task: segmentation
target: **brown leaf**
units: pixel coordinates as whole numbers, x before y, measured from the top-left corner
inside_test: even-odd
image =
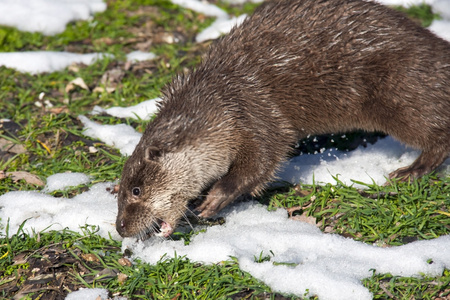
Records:
[[[176,42],[177,40],[174,34],[170,32],[159,32],[155,34],[154,39],[154,43],[161,44],[161,43],[172,44]]]
[[[98,86],[94,88],[93,92],[105,92],[110,93],[114,92],[119,84],[120,84],[123,77],[125,73],[121,68],[116,68],[109,70],[104,73],[100,81],[102,86]]]
[[[286,210],[288,213],[290,217],[292,217],[294,212],[297,211],[301,210],[304,208],[301,206],[293,206],[295,207],[287,208],[286,209]]]
[[[126,279],[127,281],[128,276],[126,274],[120,273],[117,275],[119,284],[121,284],[125,283]]]
[[[11,176],[14,182],[16,182],[20,180],[25,180],[27,183],[39,186],[42,186],[46,184],[38,177],[38,176],[25,171],[15,171],[13,172],[7,172],[4,174],[8,177],[9,176]]]
[[[106,278],[113,278],[117,276],[119,270],[115,269],[106,268],[96,274],[95,277],[97,278],[102,277],[103,279]]]
[[[128,266],[128,267],[132,265],[132,263],[126,258],[120,258],[118,261],[119,264],[123,266]]]
[[[97,256],[93,254],[87,253],[89,254],[81,254],[81,256],[84,260],[92,262],[98,262],[99,260]]]
[[[290,219],[303,222],[316,226],[320,227],[318,223],[317,225],[317,219],[315,217],[303,215],[298,215],[290,217]]]
[[[101,81],[102,84],[106,85],[106,86],[115,84],[120,83],[125,73],[121,68],[115,68],[105,72],[102,76]]]
[[[66,93],[68,93],[75,89],[77,87],[79,87],[86,90],[89,90],[89,88],[87,85],[81,77],[78,77],[68,83],[65,89]]]
[[[306,196],[310,195],[312,192],[312,190],[308,189],[303,189],[300,185],[296,185],[294,188],[294,189],[296,193],[296,195],[303,197]]]
[[[136,48],[141,51],[146,52],[148,52],[149,51],[151,46],[153,43],[154,42],[150,39],[145,41],[144,41],[136,44]]]
[[[69,111],[69,109],[65,106],[61,106],[63,107],[56,107],[49,109],[49,112],[57,114],[59,114],[63,112],[68,113]]]
[[[109,37],[104,37],[100,38],[93,40],[93,44],[97,46],[103,45],[104,44],[109,46],[110,45],[114,44],[114,40]]]
[[[26,259],[26,253],[21,253],[17,255],[16,255],[13,260],[14,261],[13,265],[17,265],[24,264],[27,262]]]
[[[17,144],[9,140],[2,138],[0,138],[0,151],[5,151],[11,153],[17,154],[21,154],[26,152],[26,150],[24,146],[20,144]]]

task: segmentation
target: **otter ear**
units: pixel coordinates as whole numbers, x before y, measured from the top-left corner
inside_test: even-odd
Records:
[[[145,149],[144,160],[147,161],[154,161],[158,159],[161,156],[162,152],[158,147],[154,146],[150,146],[146,148]]]

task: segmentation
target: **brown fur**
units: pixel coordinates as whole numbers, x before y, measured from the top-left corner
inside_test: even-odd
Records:
[[[141,236],[157,231],[159,226],[170,224],[170,233],[184,214],[188,202],[210,186],[209,194],[199,209],[203,217],[212,216],[243,193],[259,193],[271,179],[296,142],[310,134],[338,133],[357,129],[386,132],[404,143],[422,150],[422,154],[412,165],[393,172],[389,176],[398,178],[418,177],[433,170],[445,160],[450,151],[450,45],[397,12],[378,4],[357,0],[281,0],[263,4],[253,15],[211,47],[196,70],[186,75],[177,76],[164,90],[164,99],[156,119],[149,124],[140,142],[124,167],[119,195],[119,211],[117,219],[117,231],[123,236]],[[134,187],[140,187],[139,195],[131,195]]]

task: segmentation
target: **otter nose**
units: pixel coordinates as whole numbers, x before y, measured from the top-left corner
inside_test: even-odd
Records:
[[[123,236],[123,235],[126,231],[126,224],[123,219],[119,220],[119,218],[116,222],[116,229],[118,233],[122,236]]]

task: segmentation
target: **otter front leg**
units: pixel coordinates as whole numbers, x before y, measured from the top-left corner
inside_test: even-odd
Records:
[[[405,181],[411,178],[418,178],[430,172],[442,164],[449,154],[448,150],[442,149],[424,150],[418,158],[409,166],[397,169],[397,170],[389,174],[389,179],[396,178]]]
[[[196,209],[201,212],[198,216],[207,218],[213,216],[241,195],[243,194],[252,192],[254,189],[254,185],[244,178],[244,179],[239,176],[233,175],[234,172],[230,172],[215,183],[210,190],[206,198],[202,204]]]

